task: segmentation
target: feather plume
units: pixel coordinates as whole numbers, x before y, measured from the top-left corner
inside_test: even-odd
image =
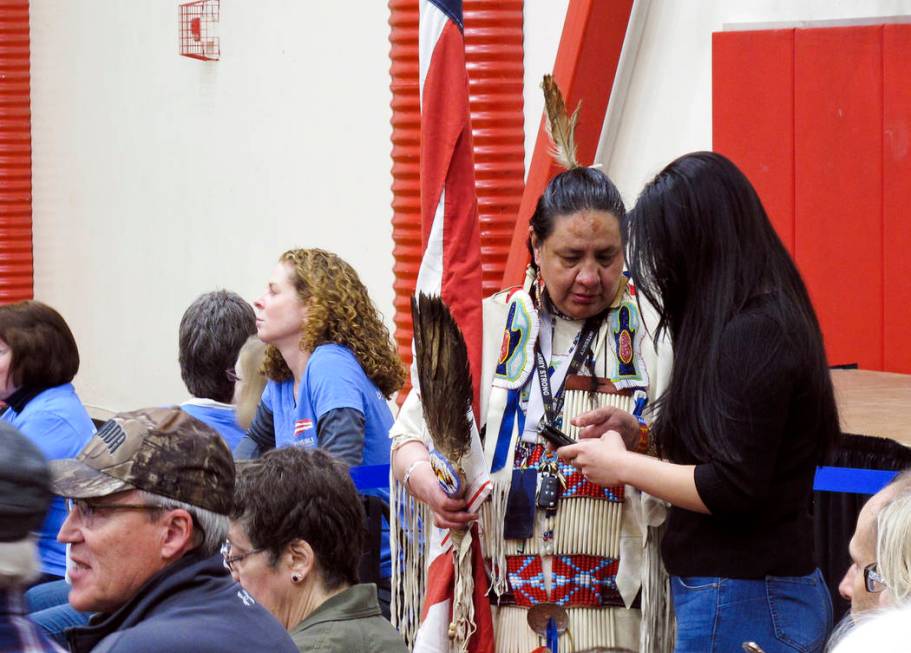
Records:
[[[416,364],[425,421],[436,449],[454,464],[458,465],[461,458],[469,449],[471,440],[471,426],[469,414],[473,393],[466,343],[458,326],[441,297],[419,294],[411,299]]]
[[[550,153],[557,163],[568,170],[581,166],[576,158],[576,147],[574,133],[581,106],[581,100],[577,105],[572,115],[568,115],[564,100],[561,91],[551,75],[544,75],[542,83],[545,99],[545,106],[548,119],[546,123],[546,130],[552,142],[553,146]]]

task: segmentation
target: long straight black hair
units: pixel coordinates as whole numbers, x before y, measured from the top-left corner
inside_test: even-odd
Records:
[[[790,351],[799,351],[804,360],[796,361],[807,373],[809,395],[821,399],[806,410],[816,410],[822,436],[817,444],[820,460],[839,435],[838,417],[819,324],[799,272],[771,224],[755,190],[743,173],[729,159],[712,152],[695,152],[676,159],[647,184],[624,225],[628,243],[628,267],[638,290],[657,308],[660,318],[656,337],[667,331],[674,347],[674,363],[668,389],[660,399],[653,429],[661,453],[672,459],[733,459],[737,457],[723,431],[725,419],[738,414],[737,398],[730,397],[719,381],[720,342],[726,325],[752,301],[764,294],[772,318],[780,328],[781,338],[758,354],[770,364],[791,338]]]

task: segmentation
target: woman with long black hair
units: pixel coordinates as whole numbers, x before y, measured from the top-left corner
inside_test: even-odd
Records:
[[[735,165],[719,154],[698,151],[673,161],[646,186],[627,222],[629,268],[637,288],[660,312],[659,333],[668,333],[675,351],[669,387],[657,403],[657,416],[651,427],[661,459],[628,452],[618,434],[610,429],[611,409],[598,409],[576,419],[585,440],[558,452],[598,484],[628,483],[673,504],[661,552],[671,580],[678,627],[676,652],[737,651],[745,641],[755,641],[766,651],[821,651],[832,622],[831,600],[813,554],[812,490],[815,467],[841,432],[819,326],[801,276],[773,228],[752,185]]]

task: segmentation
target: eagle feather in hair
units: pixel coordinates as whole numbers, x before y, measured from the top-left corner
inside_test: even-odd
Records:
[[[551,155],[561,166],[568,170],[581,166],[576,158],[576,147],[574,133],[581,106],[581,100],[577,105],[572,115],[568,115],[563,96],[552,75],[544,75],[542,83],[545,99],[545,106],[548,119],[546,123],[546,130],[553,144]]]

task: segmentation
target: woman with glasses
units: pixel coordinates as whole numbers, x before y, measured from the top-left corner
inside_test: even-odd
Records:
[[[820,330],[809,296],[795,265],[775,231],[752,185],[732,162],[717,153],[697,152],[676,159],[647,184],[628,220],[629,268],[637,288],[659,311],[658,333],[669,333],[675,352],[669,387],[658,401],[652,431],[663,460],[629,452],[597,411],[579,418],[585,440],[558,452],[600,484],[628,483],[672,504],[662,548],[677,619],[676,653],[741,650],[743,641],[755,641],[765,652],[821,651],[832,623],[831,599],[814,559],[812,508],[814,470],[841,432]]]
[[[344,464],[319,449],[289,447],[269,452],[259,460],[240,466],[236,483],[234,506],[227,543],[223,551],[226,564],[237,581],[286,628],[300,651],[322,650],[352,653],[405,653],[404,641],[380,612],[375,585],[358,583],[358,570],[364,546],[365,516],[361,500]]]
[[[48,460],[75,457],[94,432],[94,426],[71,382],[79,369],[79,355],[75,339],[65,320],[56,310],[38,301],[24,301],[0,307],[0,398],[7,406],[0,418],[17,428],[39,448]],[[41,559],[42,583],[62,579],[66,570],[65,546],[57,541],[57,534],[67,515],[63,499],[58,497],[53,501],[39,534],[38,545]]]

